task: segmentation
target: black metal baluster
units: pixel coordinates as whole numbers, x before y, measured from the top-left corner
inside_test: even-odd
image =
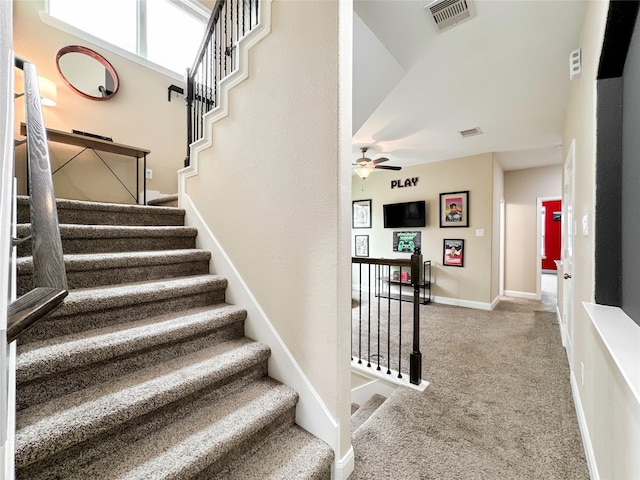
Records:
[[[358,357],[358,364],[362,364],[362,356],[361,352],[362,346],[362,305],[361,300],[362,296],[361,292],[362,288],[362,263],[359,263],[359,321],[358,344],[358,350],[359,348]]]
[[[402,378],[401,370],[402,348],[402,267],[400,267],[400,271],[398,305],[399,310],[398,315],[398,333],[399,331],[398,340],[398,355],[399,353],[398,362],[398,378]]]
[[[381,316],[380,318],[381,310],[381,297],[379,288],[381,288],[380,274],[382,270],[380,265],[376,265],[377,277],[377,284],[376,288],[378,301],[377,316],[377,370],[380,371],[381,369],[380,362],[381,354],[380,347],[381,343],[380,339],[381,333]]]
[[[372,291],[371,284],[372,286],[371,279],[371,273],[372,271],[371,264],[368,264],[368,289],[369,293],[368,298],[368,327],[367,331],[368,339],[368,358],[367,367],[371,367],[371,289]]]
[[[244,37],[246,30],[246,6],[247,2],[246,0],[242,0],[242,36]]]
[[[387,374],[391,374],[390,365],[390,348],[391,338],[390,340],[391,334],[391,297],[390,286],[389,289],[389,293],[387,297],[387,328]],[[389,275],[391,272],[389,266]]]

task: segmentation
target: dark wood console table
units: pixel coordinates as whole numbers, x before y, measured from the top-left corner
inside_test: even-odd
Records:
[[[70,133],[48,128],[46,130],[48,141],[83,147],[83,150],[64,163],[51,173],[53,175],[63,168],[87,149],[91,149],[134,200],[138,205],[139,201],[140,170],[139,165],[140,159],[143,159],[143,204],[146,204],[146,166],[147,154],[151,153],[149,150],[116,143],[110,141],[79,134]],[[127,188],[121,180],[98,153],[99,151],[132,157],[136,158],[136,190],[135,195]],[[20,135],[26,135],[26,123],[20,123]]]

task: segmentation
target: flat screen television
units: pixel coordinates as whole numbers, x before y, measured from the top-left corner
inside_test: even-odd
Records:
[[[426,201],[418,201],[390,204],[383,205],[384,224],[384,228],[426,227]]]

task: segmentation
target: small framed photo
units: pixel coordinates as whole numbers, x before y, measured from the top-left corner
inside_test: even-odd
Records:
[[[355,257],[369,257],[369,235],[355,235]]]
[[[440,193],[440,227],[469,227],[469,191],[462,191],[458,192]]]
[[[443,265],[450,266],[463,267],[464,261],[464,239],[443,239]]]
[[[371,228],[371,204],[372,202],[370,198],[366,200],[357,200],[352,202],[352,226],[355,230],[355,228]]]

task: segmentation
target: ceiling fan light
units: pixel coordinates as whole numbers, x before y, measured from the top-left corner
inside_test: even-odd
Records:
[[[361,166],[357,168],[356,167],[355,171],[361,179],[366,179],[373,169],[367,166]]]

